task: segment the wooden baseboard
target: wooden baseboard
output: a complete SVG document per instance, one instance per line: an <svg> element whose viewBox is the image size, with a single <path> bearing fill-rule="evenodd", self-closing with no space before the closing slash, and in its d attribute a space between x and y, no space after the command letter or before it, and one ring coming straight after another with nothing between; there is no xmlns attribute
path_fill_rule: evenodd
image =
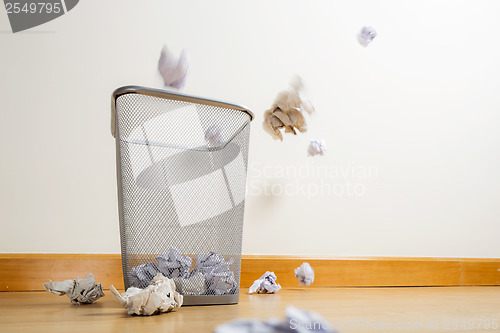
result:
<svg viewBox="0 0 500 333"><path fill-rule="evenodd" d="M500 259L492 258L428 258L358 257L336 258L288 256L244 255L242 259L241 287L248 287L266 271L275 271L279 282L284 287L297 287L298 283L293 270L303 262L309 262L316 272L315 282L310 287L369 287L392 286L459 286L482 285L500 285ZM113 284L120 289L124 288L120 254L0 254L0 291L20 291L43 290L42 284L50 279L56 281L86 276L91 271L98 281L106 288Z"/></svg>

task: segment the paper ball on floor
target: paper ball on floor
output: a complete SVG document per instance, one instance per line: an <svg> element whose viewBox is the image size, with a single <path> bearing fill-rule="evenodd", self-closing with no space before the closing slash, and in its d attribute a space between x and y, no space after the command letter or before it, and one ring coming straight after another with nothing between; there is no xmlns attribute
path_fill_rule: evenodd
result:
<svg viewBox="0 0 500 333"><path fill-rule="evenodd" d="M255 280L251 287L249 289L249 293L251 294L256 292L259 293L275 293L281 289L281 287L276 281L277 278L274 272L266 271L259 279Z"/></svg>
<svg viewBox="0 0 500 333"><path fill-rule="evenodd" d="M127 310L129 315L143 315L148 316L171 311L182 306L183 302L183 296L176 291L176 286L173 280L167 278L160 273L158 273L152 280L149 286L143 289L132 287L128 288L126 292L120 294L112 284L110 287L110 291L114 298Z"/></svg>
<svg viewBox="0 0 500 333"><path fill-rule="evenodd" d="M49 282L42 284L47 291L60 296L67 295L72 304L92 304L104 295L103 289L100 283L96 283L94 275L90 273L84 278L77 277L75 280L55 281L48 280Z"/></svg>

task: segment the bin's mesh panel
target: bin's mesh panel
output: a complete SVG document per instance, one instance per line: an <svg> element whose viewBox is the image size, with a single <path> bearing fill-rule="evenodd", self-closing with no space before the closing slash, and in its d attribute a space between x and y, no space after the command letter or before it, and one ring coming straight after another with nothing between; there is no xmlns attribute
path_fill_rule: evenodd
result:
<svg viewBox="0 0 500 333"><path fill-rule="evenodd" d="M206 105L171 100L137 94L125 94L116 99L121 170L122 218L120 224L123 267L126 287L145 287L158 271L175 280L178 289L186 295L212 295L237 294L239 286L243 222L250 119L248 115L241 111ZM173 258L160 261L156 257L169 254Z"/></svg>

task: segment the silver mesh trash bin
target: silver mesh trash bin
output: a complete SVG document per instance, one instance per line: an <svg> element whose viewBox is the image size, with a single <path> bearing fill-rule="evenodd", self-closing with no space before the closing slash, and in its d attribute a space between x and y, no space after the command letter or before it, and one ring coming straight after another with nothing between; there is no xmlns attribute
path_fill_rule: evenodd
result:
<svg viewBox="0 0 500 333"><path fill-rule="evenodd" d="M238 105L176 93L135 86L127 86L115 90L112 96L112 133L116 139L117 171L122 261L125 287L145 287L158 272L173 278L180 293L184 295L184 305L207 304L229 304L238 303L248 150L250 125L253 115L247 108Z"/></svg>

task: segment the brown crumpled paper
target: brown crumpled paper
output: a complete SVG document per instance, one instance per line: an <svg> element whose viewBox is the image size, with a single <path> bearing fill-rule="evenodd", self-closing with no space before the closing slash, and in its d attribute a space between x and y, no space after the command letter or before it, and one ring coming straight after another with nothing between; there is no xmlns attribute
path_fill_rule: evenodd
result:
<svg viewBox="0 0 500 333"><path fill-rule="evenodd" d="M264 113L264 119L263 126L264 130L270 134L274 139L283 141L283 136L280 130L284 128L284 132L287 133L297 134L296 130L302 133L307 131L307 125L304 116L304 112L310 114L314 113L314 108L308 99L303 95L303 84L301 78L297 76L291 82L289 89L283 91L278 94L271 108Z"/></svg>

